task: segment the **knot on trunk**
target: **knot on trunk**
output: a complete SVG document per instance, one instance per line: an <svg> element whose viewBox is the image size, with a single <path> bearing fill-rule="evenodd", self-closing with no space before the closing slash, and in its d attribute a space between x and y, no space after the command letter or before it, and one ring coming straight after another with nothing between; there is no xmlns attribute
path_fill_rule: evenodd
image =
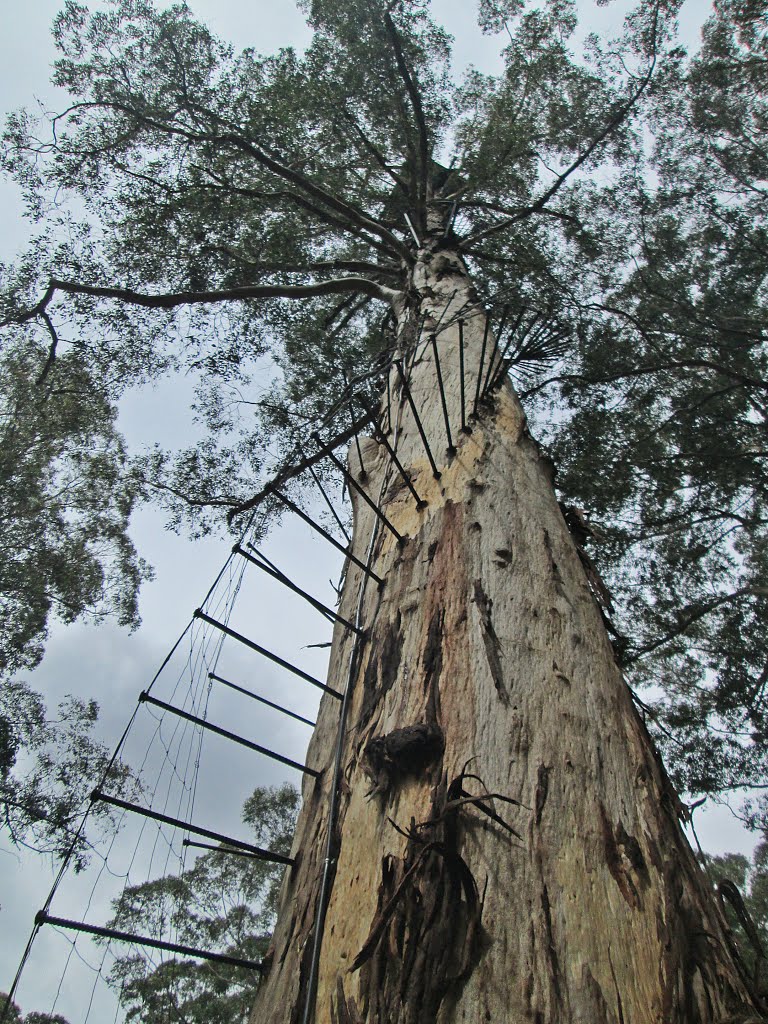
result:
<svg viewBox="0 0 768 1024"><path fill-rule="evenodd" d="M428 767L442 756L445 746L444 733L436 723L418 723L369 740L364 751L362 765L373 784L368 796L387 791L404 777L422 775Z"/></svg>

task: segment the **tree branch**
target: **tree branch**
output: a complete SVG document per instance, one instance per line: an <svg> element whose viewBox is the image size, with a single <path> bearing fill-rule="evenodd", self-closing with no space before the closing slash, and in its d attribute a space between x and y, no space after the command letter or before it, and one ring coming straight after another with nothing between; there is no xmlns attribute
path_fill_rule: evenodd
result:
<svg viewBox="0 0 768 1024"><path fill-rule="evenodd" d="M373 157L379 165L407 196L408 194L408 188L404 179L398 174L394 170L377 148L360 127L352 114L344 107L341 112L343 117L350 123L357 133L364 147Z"/></svg>
<svg viewBox="0 0 768 1024"><path fill-rule="evenodd" d="M528 209L523 207L511 209L494 203L478 200L472 201L462 201L460 205L463 209L472 208L486 209L506 215L514 219L520 213ZM560 211L544 208L533 212L537 214L566 221L574 224L582 230L584 224L576 217ZM480 253L474 250L464 250L479 258L483 258L484 254Z"/></svg>
<svg viewBox="0 0 768 1024"><path fill-rule="evenodd" d="M680 619L678 625L667 634L626 656L622 661L625 666L637 661L680 636L692 625L711 612L724 605L748 596L763 597L768 597L768 587L744 587L730 594L724 595L705 604L700 606Z"/></svg>
<svg viewBox="0 0 768 1024"><path fill-rule="evenodd" d="M517 214L472 235L459 244L461 248L474 244L491 235L507 228L541 211L549 200L555 195L574 172L585 163L593 153L625 119L640 98L650 82L654 72L657 58L656 43L659 10L658 4L654 15L653 36L653 52L649 67L638 86L627 101L608 122L604 128L575 160L558 176L550 187L536 200Z"/></svg>
<svg viewBox="0 0 768 1024"><path fill-rule="evenodd" d="M362 277L346 277L323 282L304 285L253 285L221 290L150 294L137 292L131 289L108 286L91 285L52 279L42 299L34 307L18 317L0 322L0 327L15 323L24 323L38 316L44 317L46 309L57 292L86 295L103 298L113 298L131 305L157 309L169 309L184 305L198 305L263 298L279 298L296 299L351 292L361 293L385 301L391 301L398 292Z"/></svg>
<svg viewBox="0 0 768 1024"><path fill-rule="evenodd" d="M275 175L294 184L300 190L344 217L348 223L379 236L394 253L410 261L410 255L406 246L383 225L350 203L340 199L299 172L266 153L261 147L237 132L233 127L212 111L200 106L187 97L186 106L188 113L198 113L220 127L227 128L221 134L208 130L201 130L166 119L153 117L139 111L127 104L114 101L87 103L78 106L113 109L134 120L139 124L157 131L185 138L191 142L228 145L250 156Z"/></svg>
<svg viewBox="0 0 768 1024"><path fill-rule="evenodd" d="M321 202L361 228L377 235L397 254L407 259L411 258L409 252L404 244L376 219L369 216L351 204L340 199L297 171L271 156L254 143L235 133L231 132L223 136L209 135L207 140L212 142L225 141L247 153L277 176L289 181L315 199ZM208 116L218 120L210 111L204 111Z"/></svg>
<svg viewBox="0 0 768 1024"><path fill-rule="evenodd" d="M236 261L246 265L256 273L291 273L337 271L345 271L357 274L379 274L387 276L399 277L399 271L393 266L386 266L360 260L349 260L339 259L320 261L292 262L261 262L249 259L228 246L218 245L204 245L200 251L226 255Z"/></svg>
<svg viewBox="0 0 768 1024"><path fill-rule="evenodd" d="M348 232L382 254L386 258L393 259L392 246L368 236L363 228L356 224L335 215L308 200L304 195L284 189L267 191L247 188L232 184L223 177L215 175L209 167L204 171L218 183L213 186L205 186L256 199L285 199L308 211L322 221L342 232Z"/></svg>
<svg viewBox="0 0 768 1024"><path fill-rule="evenodd" d="M42 311L41 316L51 337L51 342L45 363L40 373L36 382L38 386L42 385L46 379L55 362L59 340L54 326L46 311Z"/></svg>
<svg viewBox="0 0 768 1024"><path fill-rule="evenodd" d="M418 87L407 65L396 28L388 10L384 10L384 24L393 49L398 70L405 84L414 115L418 132L419 146L419 185L417 191L417 198L421 220L422 231L426 228L426 210L429 168L429 140L427 127Z"/></svg>

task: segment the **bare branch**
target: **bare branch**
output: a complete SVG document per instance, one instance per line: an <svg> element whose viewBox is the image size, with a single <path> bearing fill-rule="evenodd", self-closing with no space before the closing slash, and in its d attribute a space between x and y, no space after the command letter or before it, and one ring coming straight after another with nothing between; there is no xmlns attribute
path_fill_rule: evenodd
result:
<svg viewBox="0 0 768 1024"><path fill-rule="evenodd" d="M394 255L391 246L368 235L360 226L333 214L307 199L305 195L285 189L269 191L247 188L233 184L223 177L216 175L208 167L204 171L218 183L214 186L205 186L256 199L287 200L304 209L331 226L342 232L348 232L382 254L384 258L392 259Z"/></svg>
<svg viewBox="0 0 768 1024"><path fill-rule="evenodd" d="M202 247L202 252L218 253L229 257L238 262L246 265L256 273L297 273L335 271L345 271L357 274L376 274L399 277L399 271L393 266L387 266L360 260L346 260L342 259L300 262L265 262L253 260L229 247L220 245L207 245Z"/></svg>
<svg viewBox="0 0 768 1024"><path fill-rule="evenodd" d="M392 251L408 260L410 254L402 242L376 219L346 201L342 200L297 171L268 154L259 146L235 132L229 132L221 136L211 135L203 136L203 139L215 143L220 141L227 142L250 155L274 174L290 182L309 195L344 217L349 222L380 237ZM206 115L220 121L216 115L209 111L205 110Z"/></svg>
<svg viewBox="0 0 768 1024"><path fill-rule="evenodd" d="M102 298L113 298L128 304L157 309L169 309L184 305L198 305L263 298L278 298L297 299L350 292L363 294L385 301L391 301L398 293L394 290L362 277L347 277L305 285L283 285L273 284L242 286L237 288L206 291L184 291L173 293L147 294L124 288L83 284L52 279L42 299L31 309L17 317L0 322L0 326L6 326L11 323L24 323L38 316L44 316L47 307L57 292L85 295Z"/></svg>
<svg viewBox="0 0 768 1024"><path fill-rule="evenodd" d="M641 376L679 369L708 369L734 381L747 388L755 388L762 391L768 391L768 382L740 373L712 360L702 359L672 359L654 364L649 364L598 377L591 377L581 374L562 374L549 378L521 394L521 398L528 397L554 383L577 383L593 386L612 383Z"/></svg>
<svg viewBox="0 0 768 1024"><path fill-rule="evenodd" d="M419 148L419 174L420 182L417 193L422 229L426 226L426 209L429 168L429 138L421 98L417 84L408 67L400 42L399 36L388 10L384 10L384 24L394 52L398 70L404 82L414 114L418 132Z"/></svg>
<svg viewBox="0 0 768 1024"><path fill-rule="evenodd" d="M510 208L499 204L478 200L460 202L463 209L474 208L486 209L503 214L511 218L515 218L528 207ZM540 215L562 220L575 224L578 228L583 228L582 222L576 217L560 211L544 208L533 212ZM483 258L483 254L474 250L464 250L479 258Z"/></svg>
<svg viewBox="0 0 768 1024"><path fill-rule="evenodd" d="M41 316L51 337L51 344L50 344L46 361L36 382L38 386L42 385L46 379L56 359L57 349L59 341L57 333L53 324L50 318L46 312L42 311Z"/></svg>

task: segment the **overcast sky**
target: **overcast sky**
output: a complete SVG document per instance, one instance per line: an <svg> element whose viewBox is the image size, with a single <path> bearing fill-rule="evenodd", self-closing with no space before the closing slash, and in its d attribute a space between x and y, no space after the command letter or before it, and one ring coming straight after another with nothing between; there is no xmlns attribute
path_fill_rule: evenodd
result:
<svg viewBox="0 0 768 1024"><path fill-rule="evenodd" d="M97 698L102 706L101 733L110 747L116 741L149 680L212 582L232 546L229 539L191 543L164 531L161 515L144 509L134 517L133 533L141 554L156 567L156 581L146 586L141 598L142 628L132 636L112 625L54 628L44 664L28 679L53 702L68 693ZM314 611L253 570L246 573L232 626L321 677L328 652L304 647L328 639L328 625ZM0 18L0 109L9 110L40 97L50 108L60 105L47 81L53 53L48 30L60 0L5 1ZM238 820L239 806L256 784L280 782L292 774L222 741L205 741L195 804L195 819L234 836L244 835ZM8 987L36 911L44 901L51 879L51 868L29 855L20 855L0 839L0 990ZM222 37L266 53L286 43L301 47L309 38L302 17L291 0L193 0L192 9ZM121 409L121 425L133 447L188 439L194 428L184 404L186 387L177 382L130 397ZM273 533L265 549L278 565L330 604L341 563L336 553L301 524L292 523ZM247 700L216 688L209 708L212 720L302 761L309 730L303 725L260 712ZM313 691L237 645L226 644L217 671L313 718L318 701ZM129 742L126 758L136 766L150 748L145 776L166 787L168 799L180 806L185 798L169 772L163 742L179 762L190 756L189 733L156 734L156 721L143 708ZM23 1009L50 1011L69 948L67 940L49 929L42 930L18 997ZM474 31L469 0L437 0L434 13L454 34L457 67L472 62L487 72L498 68L497 42ZM63 885L52 912L61 916L82 917L86 901L93 894L87 920L104 923L121 883L107 872L98 873L98 861L93 869ZM85 1020L93 976L77 955L96 963L101 955L82 939L66 971L57 1009L75 1024ZM722 808L700 816L698 832L705 847L713 852L751 848L754 842ZM25 241L18 198L10 184L0 194L0 258L10 256ZM159 682L158 696L168 700L178 681L177 699L202 677L186 664L190 647L186 642ZM151 861L155 876L164 870L168 851L151 854L157 832L148 829L131 877L140 882ZM134 819L112 850L111 871L125 871L140 828ZM90 1019L114 1019L116 998L103 988L97 989ZM705 4L688 0L684 18L689 37L694 37ZM593 7L590 24L598 27L614 15ZM214 652L209 645L207 670Z"/></svg>

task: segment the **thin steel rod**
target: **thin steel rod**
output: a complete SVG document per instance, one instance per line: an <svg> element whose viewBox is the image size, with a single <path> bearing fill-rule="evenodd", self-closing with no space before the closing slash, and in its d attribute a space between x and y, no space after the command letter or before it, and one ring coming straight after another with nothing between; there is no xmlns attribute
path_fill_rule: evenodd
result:
<svg viewBox="0 0 768 1024"><path fill-rule="evenodd" d="M409 475L401 463L397 454L382 430L378 429L374 426L374 429L378 435L379 442L384 446L402 478L415 500L418 509L426 508L427 502L421 499L414 486ZM367 410L367 403L362 396L358 396L358 400L363 407Z"/></svg>
<svg viewBox="0 0 768 1024"><path fill-rule="evenodd" d="M236 691L272 708L309 726L314 727L317 723L292 711L226 679L213 672L208 672L208 678L216 681Z"/></svg>
<svg viewBox="0 0 768 1024"><path fill-rule="evenodd" d="M480 398L481 384L483 376L483 371L488 334L490 329L490 317L486 316L479 366L472 415L476 418L478 410L478 406Z"/></svg>
<svg viewBox="0 0 768 1024"><path fill-rule="evenodd" d="M37 925L48 924L53 926L100 936L118 941L137 944L153 948L258 971L262 972L264 968L261 962L247 960L166 941L103 927L52 916L41 910L35 918Z"/></svg>
<svg viewBox="0 0 768 1024"><path fill-rule="evenodd" d="M390 531L396 538L399 544L405 543L405 539L397 530L381 510L333 452L327 450L326 455L342 473L350 486L359 494L372 510L377 517ZM312 437L318 445L323 445L318 435L313 432Z"/></svg>
<svg viewBox="0 0 768 1024"><path fill-rule="evenodd" d="M185 838L182 844L184 847L204 849L223 854L254 859L253 855L246 851L231 849L218 845L195 841Z"/></svg>
<svg viewBox="0 0 768 1024"><path fill-rule="evenodd" d="M497 378L498 373L505 360L510 347L514 340L517 331L528 306L523 305L515 318L514 322L509 330L507 340L503 348L499 352L500 357L498 362L486 382L484 393L494 386ZM490 364L493 365L493 359Z"/></svg>
<svg viewBox="0 0 768 1024"><path fill-rule="evenodd" d="M447 451L449 455L455 454L456 450L452 438L447 404L436 338L434 333L431 338L439 391L444 419L448 443Z"/></svg>
<svg viewBox="0 0 768 1024"><path fill-rule="evenodd" d="M398 370L403 391L412 413L429 461L435 479L440 479L441 475L433 458L423 426L413 399L403 367L401 360L396 360L395 364Z"/></svg>
<svg viewBox="0 0 768 1024"><path fill-rule="evenodd" d="M420 249L421 243L415 230L413 225L407 212L405 212L404 215L407 225L416 244Z"/></svg>
<svg viewBox="0 0 768 1024"><path fill-rule="evenodd" d="M416 361L422 332L428 315L426 311L420 316L415 332L415 340L411 351L405 351L405 364L408 376L412 373Z"/></svg>
<svg viewBox="0 0 768 1024"><path fill-rule="evenodd" d="M391 384L390 380L391 368L388 368L386 374L387 404L387 433L391 432L392 427L391 410Z"/></svg>
<svg viewBox="0 0 768 1024"><path fill-rule="evenodd" d="M315 686L339 699L343 696L314 677L233 630L229 627L207 615L200 608L194 612L194 617L199 618L268 659Z"/></svg>
<svg viewBox="0 0 768 1024"><path fill-rule="evenodd" d="M491 383L493 389L501 382L506 373L518 358L525 341L528 339L530 344L535 344L549 328L549 323L545 318L535 331L533 329L535 322L544 315L539 313L533 319L519 341L513 354L506 359L504 364L499 369Z"/></svg>
<svg viewBox="0 0 768 1024"><path fill-rule="evenodd" d="M434 327L433 332L436 336L441 330L440 324L441 325L447 314L451 304L459 289L454 289L454 290L443 306L443 310ZM448 321L442 329L445 331L452 321Z"/></svg>
<svg viewBox="0 0 768 1024"><path fill-rule="evenodd" d="M366 480L368 475L364 463L359 438L358 432L355 432L354 437L358 458L360 465L360 480ZM350 402L349 406L350 418L354 424L354 416Z"/></svg>
<svg viewBox="0 0 768 1024"><path fill-rule="evenodd" d="M232 549L234 554L241 554L245 559L276 578L287 586L301 595L306 596L304 592L284 573L265 555L251 542L247 542L246 546L253 555L247 553L243 550L241 545L237 544ZM312 598L310 602L327 620L332 621L333 617L332 611L320 602ZM307 599L310 600L310 595L306 594Z"/></svg>
<svg viewBox="0 0 768 1024"><path fill-rule="evenodd" d="M235 848L246 850L259 859L290 866L294 863L291 858L261 848L253 845L195 825L148 808L105 794L95 789L91 795L91 800L107 803L111 805L172 826L202 837L216 841Z"/></svg>
<svg viewBox="0 0 768 1024"><path fill-rule="evenodd" d="M276 489L298 476L311 466L317 464L324 456L325 452L318 452L311 456L304 458L294 465L284 469L251 498L239 506L232 509L227 514L227 519L230 523L234 518L257 506L270 494L277 494ZM336 435L328 442L329 446L337 447L351 440L355 432L367 426L367 419L358 421L341 433Z"/></svg>
<svg viewBox="0 0 768 1024"><path fill-rule="evenodd" d="M330 794L328 820L325 841L325 853L312 937L312 949L301 1024L311 1024L315 1010L317 982L326 915L335 873L334 863L338 853L335 842L342 773L342 762L346 731L346 723L351 703L353 685L359 669L359 659L361 647L359 637L354 637L352 646L343 698L340 710ZM365 560L369 563L373 560L380 524L377 518L373 523ZM364 576L360 582L355 618L357 624L361 625L367 580ZM378 498L383 499L388 478L385 472ZM394 434L394 446L396 449L399 424L396 419Z"/></svg>
<svg viewBox="0 0 768 1024"><path fill-rule="evenodd" d="M313 480L320 491L323 498L328 508L338 525L348 543L351 542L350 536L320 480L315 471L313 465L308 467Z"/></svg>
<svg viewBox="0 0 768 1024"><path fill-rule="evenodd" d="M467 426L466 417L465 390L465 371L464 348L464 319L458 320L459 334L459 364L460 386L461 427L461 433L471 433L471 428Z"/></svg>
<svg viewBox="0 0 768 1024"><path fill-rule="evenodd" d="M482 389L483 397L487 390L496 355L500 352L500 341L507 321L509 310L508 303L503 308L502 314L498 329L494 337L494 346L491 352Z"/></svg>
<svg viewBox="0 0 768 1024"><path fill-rule="evenodd" d="M364 463L359 437L359 432L355 431L354 436L354 440L360 466L360 472L359 476L360 480L365 481L368 475ZM350 420L353 425L355 422L355 418L353 410L351 396L347 402ZM345 389L349 394L350 390L349 381L346 372L342 369L343 378L344 380Z"/></svg>
<svg viewBox="0 0 768 1024"><path fill-rule="evenodd" d="M502 354L502 358L491 382L491 388L495 387L503 375L503 368L506 361L508 352L514 340L514 332L510 332L506 345ZM516 352L520 347L532 331L534 327L541 318L543 314L536 312L528 324L524 329L516 345Z"/></svg>
<svg viewBox="0 0 768 1024"><path fill-rule="evenodd" d="M448 217L444 231L443 238L447 238L452 228L457 209L457 201L454 200Z"/></svg>
<svg viewBox="0 0 768 1024"><path fill-rule="evenodd" d="M228 730L143 692L139 697L139 703L147 703L244 747L305 774L317 778L321 773L259 744L244 738Z"/></svg>
<svg viewBox="0 0 768 1024"><path fill-rule="evenodd" d="M313 520L298 506L290 499L277 489L273 489L273 493L283 504L297 515L313 529L347 557L364 572L373 578L379 586L383 586L384 580L375 573L327 531Z"/></svg>
<svg viewBox="0 0 768 1024"><path fill-rule="evenodd" d="M249 543L248 547L255 551L258 558L251 555L238 544L233 547L233 552L239 555L285 586L293 592L300 596L326 617L338 622L353 631L358 632L357 628L350 622L296 585L282 572L269 564L253 545Z"/></svg>

